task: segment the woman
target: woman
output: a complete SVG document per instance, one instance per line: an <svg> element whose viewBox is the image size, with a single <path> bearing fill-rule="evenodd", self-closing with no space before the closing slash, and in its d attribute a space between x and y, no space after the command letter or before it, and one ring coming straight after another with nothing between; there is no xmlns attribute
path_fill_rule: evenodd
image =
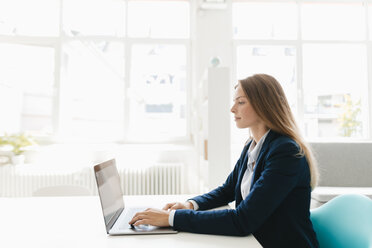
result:
<svg viewBox="0 0 372 248"><path fill-rule="evenodd" d="M263 74L257 74L240 81L235 90L234 104L231 110L235 117L237 128L250 128L252 138L245 146L240 157L231 173L223 185L206 194L194 198L184 203L169 203L162 210L150 209L136 214L130 223L135 225L148 224L159 226L172 226L177 230L197 233L244 236L252 233L263 247L292 247L296 248L319 247L310 218L310 204L311 190L315 187L317 180L316 164L310 149L301 136L282 88L278 82L271 76ZM228 204L236 200L236 209L208 211L194 211L211 209Z"/></svg>

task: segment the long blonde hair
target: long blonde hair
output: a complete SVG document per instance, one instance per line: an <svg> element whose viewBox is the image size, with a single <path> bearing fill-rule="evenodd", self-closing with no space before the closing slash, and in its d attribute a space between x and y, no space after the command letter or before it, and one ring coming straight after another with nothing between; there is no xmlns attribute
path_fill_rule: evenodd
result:
<svg viewBox="0 0 372 248"><path fill-rule="evenodd" d="M283 89L277 80L272 76L265 74L256 74L245 79L238 81L244 91L250 103L257 114L264 122L268 127L274 131L287 136L294 140L299 146L299 156L305 156L309 166L311 178L310 185L313 190L316 187L318 179L318 173L317 164L311 149L302 136L292 113Z"/></svg>

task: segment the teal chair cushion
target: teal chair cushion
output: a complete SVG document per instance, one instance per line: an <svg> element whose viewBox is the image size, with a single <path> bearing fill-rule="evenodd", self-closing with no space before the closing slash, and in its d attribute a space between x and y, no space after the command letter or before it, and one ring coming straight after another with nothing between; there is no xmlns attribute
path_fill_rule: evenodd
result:
<svg viewBox="0 0 372 248"><path fill-rule="evenodd" d="M311 219L321 248L372 248L372 200L365 196L356 194L346 194L334 198L325 204L318 208L311 210Z"/></svg>

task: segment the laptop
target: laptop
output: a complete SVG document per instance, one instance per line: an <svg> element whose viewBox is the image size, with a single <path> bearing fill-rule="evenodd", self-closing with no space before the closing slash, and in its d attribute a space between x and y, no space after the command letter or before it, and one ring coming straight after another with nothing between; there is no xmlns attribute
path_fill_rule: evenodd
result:
<svg viewBox="0 0 372 248"><path fill-rule="evenodd" d="M128 223L137 212L143 211L147 208L131 208L125 207L121 186L120 179L116 165L115 158L98 164L94 166L94 171L104 219L107 234L112 235L125 235L148 234L165 234L178 233L170 227L159 227L148 225L141 225L138 227L129 225Z"/></svg>

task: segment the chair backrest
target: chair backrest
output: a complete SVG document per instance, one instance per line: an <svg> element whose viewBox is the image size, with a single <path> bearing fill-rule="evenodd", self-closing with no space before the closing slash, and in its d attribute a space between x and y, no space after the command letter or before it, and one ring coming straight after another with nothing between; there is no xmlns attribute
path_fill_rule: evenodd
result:
<svg viewBox="0 0 372 248"><path fill-rule="evenodd" d="M32 195L35 196L86 196L91 195L91 191L87 188L82 186L72 185L59 185L57 186L53 186L43 187L38 189L34 191Z"/></svg>
<svg viewBox="0 0 372 248"><path fill-rule="evenodd" d="M311 219L321 248L368 248L372 247L372 200L365 196L356 194L346 194L334 198L330 201L318 208L311 210Z"/></svg>

